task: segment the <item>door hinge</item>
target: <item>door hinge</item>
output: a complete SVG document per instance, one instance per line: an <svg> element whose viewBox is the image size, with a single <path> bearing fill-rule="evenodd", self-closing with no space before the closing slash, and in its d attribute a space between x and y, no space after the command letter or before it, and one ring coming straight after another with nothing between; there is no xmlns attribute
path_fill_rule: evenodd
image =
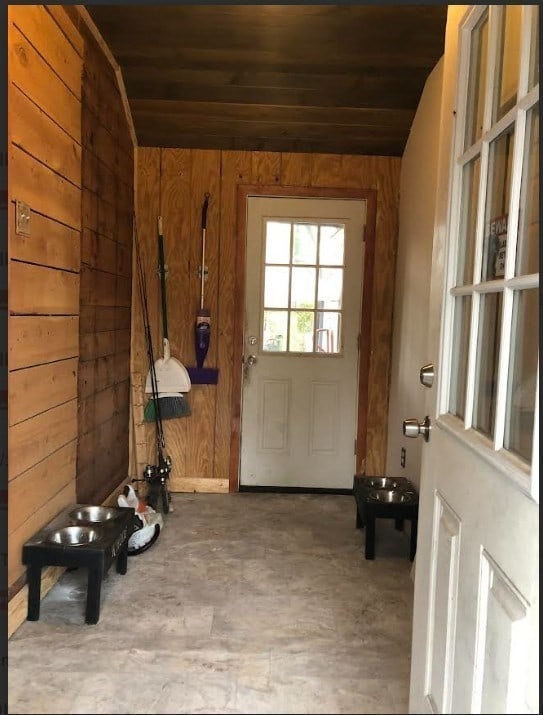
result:
<svg viewBox="0 0 543 715"><path fill-rule="evenodd" d="M354 444L354 453L356 456L357 452L357 440L355 437Z"/></svg>
<svg viewBox="0 0 543 715"><path fill-rule="evenodd" d="M366 229L365 224L362 229L362 242L365 242L366 240L366 236L365 227Z"/></svg>
<svg viewBox="0 0 543 715"><path fill-rule="evenodd" d="M361 337L360 332L357 337L357 348L359 352L360 350Z"/></svg>

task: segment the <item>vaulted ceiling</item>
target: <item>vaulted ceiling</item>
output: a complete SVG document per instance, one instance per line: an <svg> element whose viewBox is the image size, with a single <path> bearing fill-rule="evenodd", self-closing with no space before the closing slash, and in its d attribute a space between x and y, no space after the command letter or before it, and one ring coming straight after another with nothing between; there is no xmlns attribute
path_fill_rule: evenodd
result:
<svg viewBox="0 0 543 715"><path fill-rule="evenodd" d="M443 52L447 5L161 5L138 5L90 5L86 7L121 68L140 146L150 146L360 154L401 156L426 79Z"/></svg>

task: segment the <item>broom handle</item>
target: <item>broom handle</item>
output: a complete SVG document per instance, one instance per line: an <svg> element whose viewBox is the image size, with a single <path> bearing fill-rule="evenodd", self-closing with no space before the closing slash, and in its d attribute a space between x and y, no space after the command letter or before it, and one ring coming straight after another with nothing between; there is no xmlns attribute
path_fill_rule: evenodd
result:
<svg viewBox="0 0 543 715"><path fill-rule="evenodd" d="M161 291L162 317L163 331L163 338L167 340L168 339L167 316L166 291L165 272L164 246L163 239L163 225L162 216L158 216L158 241L159 263L159 268Z"/></svg>
<svg viewBox="0 0 543 715"><path fill-rule="evenodd" d="M201 276L200 306L201 311L204 307L204 290L205 268L206 231L208 205L210 194L206 192L202 209L201 227L202 229L202 253Z"/></svg>

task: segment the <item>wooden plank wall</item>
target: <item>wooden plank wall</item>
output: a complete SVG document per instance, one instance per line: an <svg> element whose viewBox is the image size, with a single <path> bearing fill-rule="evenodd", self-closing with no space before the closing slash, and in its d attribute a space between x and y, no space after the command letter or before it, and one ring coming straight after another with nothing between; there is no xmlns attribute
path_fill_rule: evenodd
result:
<svg viewBox="0 0 543 715"><path fill-rule="evenodd" d="M8 195L9 318L8 361L8 581L9 597L23 585L24 573L21 557L22 544L37 530L75 499L77 432L77 376L79 352L80 238L81 234L81 81L83 41L60 7L33 5L9 5L8 10L8 142L9 162ZM26 202L32 208L31 236L24 237L15 233L15 199Z"/></svg>
<svg viewBox="0 0 543 715"><path fill-rule="evenodd" d="M238 185L376 189L377 206L372 307L368 408L370 417L366 437L366 463L360 466L368 474L383 474L385 466L394 274L397 237L400 159L388 157L154 148L139 148L137 172L138 192L137 208L139 240L146 269L155 356L161 355L160 338L159 284L157 274L156 222L159 214L163 215L166 259L170 271L167 285L169 334L172 354L186 365L194 365L193 326L199 303L200 285L198 275L201 245L201 210L205 192L211 195L208 214L206 262L210 271L206 286L206 304L211 310L212 336L206 366L220 368L218 385L194 385L188 397L192 412L191 416L164 422L168 450L173 460L171 487L173 491L228 491L231 426L236 244L236 198ZM140 474L147 461L156 462L153 425L143 423L143 408L146 401L142 388L147 369L139 303L135 303L132 338L133 356L132 372L136 441L135 465Z"/></svg>
<svg viewBox="0 0 543 715"><path fill-rule="evenodd" d="M114 70L84 24L81 28L85 43L82 101L82 209L79 390L77 469L76 496L80 503L101 503L108 494L125 480L128 474L130 402L130 346L134 159L134 151Z"/></svg>

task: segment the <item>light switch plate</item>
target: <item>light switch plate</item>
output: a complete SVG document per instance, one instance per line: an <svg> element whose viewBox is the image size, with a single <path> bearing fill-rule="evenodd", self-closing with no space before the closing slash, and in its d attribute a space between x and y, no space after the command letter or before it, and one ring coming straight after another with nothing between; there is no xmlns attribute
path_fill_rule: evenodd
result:
<svg viewBox="0 0 543 715"><path fill-rule="evenodd" d="M16 234L24 236L30 236L30 228L31 210L29 205L16 199L16 223L15 228Z"/></svg>

